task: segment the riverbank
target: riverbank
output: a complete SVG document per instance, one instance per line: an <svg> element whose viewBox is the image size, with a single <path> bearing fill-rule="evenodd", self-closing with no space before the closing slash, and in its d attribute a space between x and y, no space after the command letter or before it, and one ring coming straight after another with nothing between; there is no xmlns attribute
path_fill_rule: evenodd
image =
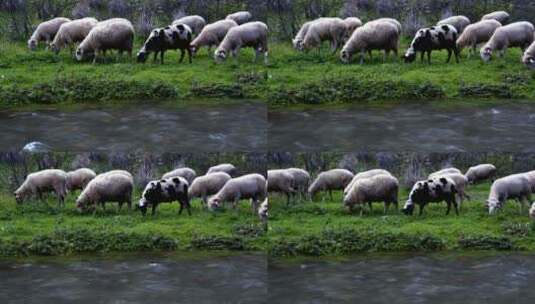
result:
<svg viewBox="0 0 535 304"><path fill-rule="evenodd" d="M270 65L252 64L252 52L246 49L237 61L231 61L217 65L204 49L200 51L193 64L177 64L177 52L168 52L165 65L149 63L143 65L126 58L116 60L114 56L109 56L102 64L76 63L66 51L58 56L44 50L29 53L24 44L1 43L0 51L0 105L22 106L29 104L51 104L63 102L86 103L97 103L113 101L127 102L133 100L169 100L187 102L201 98L208 99L234 98L267 100L271 105L359 103L378 101L400 102L405 101L455 100L496 98L505 99L535 99L535 75L520 63L520 50L511 50L504 59L498 59L486 65L478 58L463 58L461 64L445 64L446 54L437 51L433 58L434 64L430 66L421 63L405 64L398 60L384 63L377 52L374 61L361 66L356 63L344 66L336 55L330 55L326 48L320 55L315 51L306 54L298 53L288 44L272 44L270 54ZM409 44L405 40L402 45Z"/></svg>

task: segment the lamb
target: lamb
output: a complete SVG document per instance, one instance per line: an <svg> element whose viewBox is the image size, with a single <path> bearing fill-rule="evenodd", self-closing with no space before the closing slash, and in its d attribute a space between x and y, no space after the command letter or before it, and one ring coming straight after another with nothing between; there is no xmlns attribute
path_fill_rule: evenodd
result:
<svg viewBox="0 0 535 304"><path fill-rule="evenodd" d="M389 22L371 22L373 23L368 23L361 27L356 29L351 37L347 42L343 48L340 56L342 61L347 64L350 63L352 58L355 53L360 52L360 64L364 64L364 56L367 51L371 55L372 50L385 50L385 61L391 51L394 51L397 58L400 33L396 26Z"/></svg>
<svg viewBox="0 0 535 304"><path fill-rule="evenodd" d="M499 22L500 24L505 25L509 22L510 18L510 14L504 11L497 11L495 12L494 12L484 15L481 20L483 21L488 20L494 20Z"/></svg>
<svg viewBox="0 0 535 304"><path fill-rule="evenodd" d="M354 177L354 174L347 170L343 169L335 169L326 171L319 174L318 176L310 186L308 190L310 198L313 198L318 192L328 191L330 196L331 200L333 199L332 194L332 190L344 190Z"/></svg>
<svg viewBox="0 0 535 304"><path fill-rule="evenodd" d="M529 180L526 174L515 174L498 179L492 184L487 203L488 210L490 215L494 214L498 210L502 208L507 200L514 199L518 200L521 205L522 210L525 201L531 202L531 189Z"/></svg>
<svg viewBox="0 0 535 304"><path fill-rule="evenodd" d="M42 194L48 192L54 192L58 199L58 205L63 207L65 197L67 193L67 175L64 171L55 169L49 169L29 174L23 183L14 193L15 198L17 203L20 204L24 202L28 197L36 195L42 201Z"/></svg>
<svg viewBox="0 0 535 304"><path fill-rule="evenodd" d="M373 177L379 175L388 175L392 176L392 175L389 171L382 169L373 169L356 174L352 180L344 190L344 196L346 196L352 188L353 184L357 181L361 179L365 179Z"/></svg>
<svg viewBox="0 0 535 304"><path fill-rule="evenodd" d="M237 204L240 200L251 199L253 211L256 215L258 204L267 198L267 181L261 174L249 174L229 180L219 192L209 199L208 204L209 209L213 210L216 209L221 208L224 203L229 202L233 203L233 208L236 208Z"/></svg>
<svg viewBox="0 0 535 304"><path fill-rule="evenodd" d="M346 37L349 38L355 30L363 25L362 21L358 18L354 17L349 17L343 20L346 26Z"/></svg>
<svg viewBox="0 0 535 304"><path fill-rule="evenodd" d="M311 181L311 177L309 173L305 170L298 168L289 168L284 170L293 176L294 189L301 194L305 194L307 191L309 187Z"/></svg>
<svg viewBox="0 0 535 304"><path fill-rule="evenodd" d="M90 32L78 47L76 51L76 57L79 62L88 58L93 58L93 63L96 63L98 58L99 52L105 53L107 50L114 49L119 51L119 55L126 51L131 57L134 40L134 28L130 21L120 18L115 18L100 22L90 31Z"/></svg>
<svg viewBox="0 0 535 304"><path fill-rule="evenodd" d="M239 55L240 50L245 47L252 47L255 51L255 63L260 54L264 54L264 63L268 65L268 28L266 24L261 22L250 22L230 29L225 37L216 50L214 54L216 62L224 62L230 54L235 58Z"/></svg>
<svg viewBox="0 0 535 304"><path fill-rule="evenodd" d="M489 180L487 179L492 179L496 176L497 170L495 166L491 164L481 164L476 166L470 167L467 171L465 175L467 178L470 184L474 184L479 182Z"/></svg>
<svg viewBox="0 0 535 304"><path fill-rule="evenodd" d="M295 194L296 192L294 178L292 174L285 170L268 170L267 174L268 178L268 192L270 193L274 192L279 193L286 195L287 199L287 204L290 204L291 196Z"/></svg>
<svg viewBox="0 0 535 304"><path fill-rule="evenodd" d="M310 21L303 24L298 32L292 41L293 46L296 50L300 50L304 49L303 44L306 35L311 25L314 21Z"/></svg>
<svg viewBox="0 0 535 304"><path fill-rule="evenodd" d="M70 19L61 17L59 17L40 23L28 41L28 48L33 51L37 48L39 42L44 41L47 45L51 43L54 39L62 24L72 21Z"/></svg>
<svg viewBox="0 0 535 304"><path fill-rule="evenodd" d="M174 177L181 177L186 179L191 186L192 184L197 175L195 171L195 170L185 167L183 168L179 168L164 174L162 178L163 179L168 179Z"/></svg>
<svg viewBox="0 0 535 304"><path fill-rule="evenodd" d="M203 30L206 25L206 21L203 17L196 15L192 15L194 16L186 16L173 21L172 25L184 24L188 26L192 31L193 35L198 35Z"/></svg>
<svg viewBox="0 0 535 304"><path fill-rule="evenodd" d="M251 21L253 17L251 13L247 11L239 11L241 12L236 12L232 14L229 14L226 18L226 20L231 20L235 21L238 25L241 25L247 23Z"/></svg>
<svg viewBox="0 0 535 304"><path fill-rule="evenodd" d="M189 192L188 193L190 200L194 198L201 198L203 205L207 205L208 200L208 196L213 195L220 191L223 187L232 177L228 174L224 172L217 172L195 178L189 188Z"/></svg>
<svg viewBox="0 0 535 304"><path fill-rule="evenodd" d="M267 230L267 223L269 215L269 205L267 197L262 204L261 204L259 209L258 212L259 219L261 220Z"/></svg>
<svg viewBox="0 0 535 304"><path fill-rule="evenodd" d="M351 188L345 196L343 201L345 206L349 208L351 213L355 205L361 205L361 217L363 212L363 205L367 203L371 206L372 202L384 202L384 214L386 215L391 204L395 204L397 210L398 202L399 181L391 175L381 174L372 177L359 179L352 184Z"/></svg>
<svg viewBox="0 0 535 304"><path fill-rule="evenodd" d="M125 171L114 171L98 175L89 182L76 201L76 205L79 210L83 212L90 210L96 210L96 206L100 204L104 210L105 208L105 202L117 202L119 205L119 210L121 210L124 203L126 203L130 210L132 205L132 195L134 187L134 182L132 176Z"/></svg>
<svg viewBox="0 0 535 304"><path fill-rule="evenodd" d="M421 29L416 33L415 37L407 51L404 57L406 63L414 62L419 51L421 54L421 60L423 63L425 53L427 53L428 64L431 64L431 54L433 50L447 50L448 54L447 63L449 63L453 54L455 54L456 63L459 63L459 51L456 44L458 36L456 28L451 25L445 24L440 26Z"/></svg>
<svg viewBox="0 0 535 304"><path fill-rule="evenodd" d="M442 20L437 23L437 26L446 25L451 25L457 30L458 34L462 34L467 26L471 24L471 23L470 19L465 16L453 16Z"/></svg>
<svg viewBox="0 0 535 304"><path fill-rule="evenodd" d="M234 165L227 163L225 164L220 164L209 168L206 174L210 174L218 172L222 172L226 173L231 176L234 177L237 175L237 169Z"/></svg>
<svg viewBox="0 0 535 304"><path fill-rule="evenodd" d="M63 48L70 47L71 51L71 56L73 53L73 45L77 43L81 42L86 38L89 33L97 24L98 20L94 18L89 17L63 23L60 27L54 39L50 45L52 51L58 54Z"/></svg>
<svg viewBox="0 0 535 304"><path fill-rule="evenodd" d="M146 62L148 56L154 51L154 62L157 58L159 52L160 54L160 61L162 65L164 62L164 55L167 50L180 50L181 54L179 61L179 64L183 62L186 52L188 53L189 63L192 63L192 52L189 44L192 42L192 31L188 25L182 24L174 24L164 28L160 28L153 30L140 51L137 53L137 61L142 63Z"/></svg>
<svg viewBox="0 0 535 304"><path fill-rule="evenodd" d="M87 185L90 181L96 177L96 173L92 170L87 168L82 168L67 173L67 177L66 186L68 191L71 192L78 190L83 190Z"/></svg>
<svg viewBox="0 0 535 304"><path fill-rule="evenodd" d="M478 44L484 43L488 42L497 29L503 25L495 20L491 19L489 20L485 20L469 25L460 36L457 41L457 47L460 53L465 47L471 47L471 54L476 54L476 49Z"/></svg>
<svg viewBox="0 0 535 304"><path fill-rule="evenodd" d="M207 46L209 54L211 53L211 48L216 47L221 43L230 29L239 25L233 20L222 20L211 24L208 24L195 39L191 42L190 47L193 54L195 54L201 47Z"/></svg>
<svg viewBox="0 0 535 304"><path fill-rule="evenodd" d="M438 203L444 201L447 203L447 210L446 215L450 214L451 207L453 204L456 214L459 215L458 204L456 200L457 189L454 181L447 177L439 177L431 180L417 182L413 187L409 195L409 199L407 200L403 209L403 213L407 215L411 215L414 213L415 205L420 205L419 214L422 215L426 205L430 203Z"/></svg>
<svg viewBox="0 0 535 304"><path fill-rule="evenodd" d="M498 51L500 56L503 57L507 49L513 47L519 47L524 51L533 43L534 39L535 27L529 22L517 22L498 28L489 41L480 49L480 55L484 62L489 62L492 58L493 52Z"/></svg>
<svg viewBox="0 0 535 304"><path fill-rule="evenodd" d="M160 203L171 203L177 200L180 204L179 215L181 215L185 207L187 210L189 215L191 215L191 208L188 193L189 184L186 179L179 177L172 177L172 178L153 181L149 182L145 188L138 206L144 217L149 206L153 207L151 215L154 216L157 208Z"/></svg>
<svg viewBox="0 0 535 304"><path fill-rule="evenodd" d="M320 18L310 24L299 50L302 51L309 50L313 48L320 47L322 42L327 41L331 42L331 47L333 54L341 47L347 34L347 27L345 21L339 18Z"/></svg>
<svg viewBox="0 0 535 304"><path fill-rule="evenodd" d="M523 56L522 61L527 67L531 69L535 69L535 42L530 45L530 47L524 52Z"/></svg>

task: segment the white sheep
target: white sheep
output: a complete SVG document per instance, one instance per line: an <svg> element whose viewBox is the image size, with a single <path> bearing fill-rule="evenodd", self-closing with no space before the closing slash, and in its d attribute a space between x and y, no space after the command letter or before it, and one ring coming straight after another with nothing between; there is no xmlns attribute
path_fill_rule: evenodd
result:
<svg viewBox="0 0 535 304"><path fill-rule="evenodd" d="M59 17L40 23L28 41L28 48L31 50L35 50L37 47L39 42L44 41L48 45L53 41L62 24L72 21L70 19L61 17Z"/></svg>
<svg viewBox="0 0 535 304"><path fill-rule="evenodd" d="M186 16L173 21L172 25L185 24L189 26L191 28L193 35L198 35L203 30L206 25L206 21L203 17L196 15L192 15L194 16Z"/></svg>
<svg viewBox="0 0 535 304"><path fill-rule="evenodd" d="M296 193L294 178L292 174L285 170L268 170L267 174L268 178L267 180L268 184L268 193L280 193L286 195L287 199L287 204L290 204L291 197Z"/></svg>
<svg viewBox="0 0 535 304"><path fill-rule="evenodd" d="M492 180L496 175L497 171L496 167L494 165L490 164L479 164L481 165L474 166L469 168L465 174L469 182L469 183L473 184L490 179Z"/></svg>
<svg viewBox="0 0 535 304"><path fill-rule="evenodd" d="M67 177L66 186L68 191L71 192L78 190L83 190L87 185L90 181L96 177L96 173L92 170L87 168L81 168L73 171L67 172Z"/></svg>
<svg viewBox="0 0 535 304"><path fill-rule="evenodd" d="M442 20L437 23L437 26L444 25L451 25L456 28L457 32L460 34L462 34L467 26L471 24L471 23L470 19L465 16L453 16Z"/></svg>
<svg viewBox="0 0 535 304"><path fill-rule="evenodd" d="M525 173L525 174L528 179L528 181L530 185L531 193L535 194L535 171L532 171L530 172Z"/></svg>
<svg viewBox="0 0 535 304"><path fill-rule="evenodd" d="M510 14L504 11L497 11L495 12L494 12L484 15L481 20L495 20L499 22L503 25L505 25L509 22L510 18Z"/></svg>
<svg viewBox="0 0 535 304"><path fill-rule="evenodd" d="M477 53L477 45L479 44L488 42L491 38L497 29L503 25L499 22L490 18L489 20L485 20L472 24L465 28L464 32L461 34L457 40L457 46L460 52L466 47L469 47L471 51L470 55Z"/></svg>
<svg viewBox="0 0 535 304"><path fill-rule="evenodd" d="M535 69L535 41L534 44L533 42L524 53L522 59L522 61L527 67L531 69Z"/></svg>
<svg viewBox="0 0 535 304"><path fill-rule="evenodd" d="M498 179L492 184L487 203L489 214L494 214L495 212L503 207L507 200L515 199L519 201L522 210L525 202L531 202L531 188L529 180L526 174L515 174Z"/></svg>
<svg viewBox="0 0 535 304"><path fill-rule="evenodd" d="M397 210L398 206L398 199L399 183L397 179L391 175L381 174L368 178L362 178L355 181L348 192L344 197L343 201L345 206L349 208L351 212L352 212L355 205L360 205L361 217L363 213L363 205L367 204L370 205L375 202L384 202L384 214L386 215L391 204L395 204Z"/></svg>
<svg viewBox="0 0 535 304"><path fill-rule="evenodd" d="M368 22L367 24L380 23L386 22L391 24L395 26L398 31L398 32L401 37L402 31L402 24L397 20L393 18L380 18Z"/></svg>
<svg viewBox="0 0 535 304"><path fill-rule="evenodd" d="M269 216L269 200L266 198L262 203L259 208L258 213L259 219L261 220L267 230L267 224Z"/></svg>
<svg viewBox="0 0 535 304"><path fill-rule="evenodd" d="M148 183L144 190L138 206L142 214L145 215L148 207L152 207L152 211L151 215L155 216L157 207L160 203L172 203L177 200L180 204L179 215L181 215L185 207L189 215L191 215L191 210L188 192L189 184L186 179L178 176L177 176L166 179L152 181Z"/></svg>
<svg viewBox="0 0 535 304"><path fill-rule="evenodd" d="M450 212L452 204L457 215L459 215L459 207L456 198L457 191L455 183L453 180L447 177L438 177L438 178L417 182L413 187L409 195L409 198L406 202L402 212L407 215L411 215L414 213L415 205L419 205L419 215L422 216L425 206L430 203L438 203L444 201L447 203L447 210L446 214L447 216Z"/></svg>
<svg viewBox="0 0 535 304"><path fill-rule="evenodd" d="M73 54L73 48L74 44L82 42L87 36L92 29L97 25L98 21L97 19L89 17L85 18L79 19L64 23L61 25L54 39L50 45L52 52L53 50L56 54L60 52L63 48L70 47L71 55Z"/></svg>
<svg viewBox="0 0 535 304"><path fill-rule="evenodd" d="M356 174L348 185L344 190L344 197L348 194L352 187L355 182L361 179L364 179L373 177L379 175L389 175L393 176L389 171L382 169L371 169L373 170L364 171L357 174Z"/></svg>
<svg viewBox="0 0 535 304"><path fill-rule="evenodd" d="M253 17L251 13L247 11L241 11L237 12L227 15L226 19L235 21L238 25L241 25L247 23L251 21Z"/></svg>
<svg viewBox="0 0 535 304"><path fill-rule="evenodd" d="M212 210L220 208L227 202L231 202L234 208L236 208L239 201L250 199L252 207L253 214L256 214L259 203L267 198L267 182L265 177L259 174L249 174L240 177L234 178L228 181L219 192L210 198L208 202L208 207Z"/></svg>
<svg viewBox="0 0 535 304"><path fill-rule="evenodd" d="M359 18L355 17L349 17L343 20L346 26L346 37L349 38L355 30L363 25L363 23Z"/></svg>
<svg viewBox="0 0 535 304"><path fill-rule="evenodd" d="M305 170L298 168L287 168L289 169L285 169L285 171L292 175L293 179L294 185L295 190L302 195L307 193L309 186L310 186L311 178L310 174Z"/></svg>
<svg viewBox="0 0 535 304"><path fill-rule="evenodd" d="M461 170L451 167L449 168L445 168L435 172L429 174L428 178L431 179L434 177L443 175L448 174L462 174Z"/></svg>
<svg viewBox="0 0 535 304"><path fill-rule="evenodd" d="M130 174L126 174L126 171L115 171L101 174L92 179L79 196L76 201L76 206L80 211L95 210L98 205L101 205L104 210L106 202L115 202L119 204L119 210L121 209L123 204L126 203L130 210L132 205L132 195L134 187L134 181Z"/></svg>
<svg viewBox="0 0 535 304"><path fill-rule="evenodd" d="M100 22L90 31L90 32L78 47L76 51L76 57L79 61L93 57L93 63L96 63L98 56L100 52L104 53L111 49L118 50L121 55L125 50L131 57L134 40L134 28L130 21L120 18L115 18Z"/></svg>
<svg viewBox="0 0 535 304"><path fill-rule="evenodd" d="M331 200L333 199L332 195L332 191L340 190L344 190L354 177L353 173L347 170L343 169L334 169L320 173L310 186L308 190L309 195L312 199L317 193L321 192L328 191L330 196Z"/></svg>
<svg viewBox="0 0 535 304"><path fill-rule="evenodd" d="M169 172L165 173L162 177L162 179L168 179L174 177L182 177L186 179L190 185L191 185L193 181L196 177L197 176L196 172L193 169L186 167L182 168L178 168Z"/></svg>
<svg viewBox="0 0 535 304"><path fill-rule="evenodd" d="M206 174L210 174L218 172L223 172L233 177L237 175L237 169L234 165L229 163L224 163L226 164L220 164L209 168Z"/></svg>
<svg viewBox="0 0 535 304"><path fill-rule="evenodd" d="M255 50L255 57L254 61L256 62L257 58L262 54L264 55L264 63L268 64L268 27L265 23L259 22L249 22L230 29L227 34L214 53L215 62L224 62L230 54L235 58L238 56L241 49L249 46Z"/></svg>
<svg viewBox="0 0 535 304"><path fill-rule="evenodd" d="M221 20L207 25L206 25L197 37L192 41L190 46L193 53L195 54L201 47L207 46L210 55L212 47L217 47L225 37L230 29L239 25L233 20Z"/></svg>
<svg viewBox="0 0 535 304"><path fill-rule="evenodd" d="M498 28L489 41L480 49L480 54L483 61L488 62L492 59L493 52L497 51L502 58L505 55L507 48L518 47L524 51L533 43L534 39L535 27L529 22L517 22Z"/></svg>
<svg viewBox="0 0 535 304"><path fill-rule="evenodd" d="M194 198L201 198L203 205L207 206L208 197L215 194L220 191L223 187L232 177L228 174L224 172L217 172L198 177L194 179L190 187L188 193L190 200Z"/></svg>
<svg viewBox="0 0 535 304"><path fill-rule="evenodd" d="M309 50L313 48L319 48L324 41L329 41L331 45L331 49L333 54L342 46L346 36L347 30L346 24L341 18L319 18L310 24L299 50L302 51Z"/></svg>
<svg viewBox="0 0 535 304"><path fill-rule="evenodd" d="M313 21L309 21L303 24L300 29L296 35L292 40L293 47L297 50L302 50L303 48L303 43L306 35L311 25L315 20Z"/></svg>
<svg viewBox="0 0 535 304"><path fill-rule="evenodd" d="M343 48L339 58L345 63L350 63L354 54L358 52L360 55L360 64L364 64L364 56L367 51L371 55L371 50L384 50L385 62L391 50L394 52L396 57L398 56L398 49L400 34L396 26L392 23L383 21L385 22L378 22L368 23L363 26L356 29Z"/></svg>
<svg viewBox="0 0 535 304"><path fill-rule="evenodd" d="M67 175L64 171L56 169L49 169L29 174L23 183L14 193L16 201L20 204L29 197L36 196L42 201L42 193L54 192L58 199L58 205L64 205L64 200L67 193Z"/></svg>

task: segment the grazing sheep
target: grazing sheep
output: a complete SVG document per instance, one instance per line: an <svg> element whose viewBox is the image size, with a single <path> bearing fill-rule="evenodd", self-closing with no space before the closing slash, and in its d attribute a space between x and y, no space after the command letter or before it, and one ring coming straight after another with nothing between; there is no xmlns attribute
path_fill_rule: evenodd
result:
<svg viewBox="0 0 535 304"><path fill-rule="evenodd" d="M179 64L183 62L186 52L188 53L189 63L192 63L192 52L190 46L192 39L192 31L187 24L174 24L164 28L160 28L153 30L140 51L137 53L137 61L142 63L146 62L148 56L154 51L154 61L157 60L158 53L160 53L160 61L162 65L164 62L164 55L167 50L180 50L181 54L179 61Z"/></svg>
<svg viewBox="0 0 535 304"><path fill-rule="evenodd" d="M395 204L398 209L398 199L399 183L397 179L391 175L382 174L367 178L362 178L355 181L348 192L344 197L343 201L345 206L349 208L351 212L352 212L355 205L361 205L361 216L363 212L363 205L368 203L371 207L372 202L384 202L384 214L386 215L391 204Z"/></svg>
<svg viewBox="0 0 535 304"><path fill-rule="evenodd" d="M529 210L530 218L531 218L535 220L535 202L534 202L531 207L530 212Z"/></svg>
<svg viewBox="0 0 535 304"><path fill-rule="evenodd" d="M411 44L404 57L406 63L414 62L419 51L421 54L421 60L423 63L425 53L427 53L428 64L431 64L431 54L433 50L447 50L448 54L447 63L449 63L453 54L455 54L456 63L459 63L459 55L460 53L457 46L458 31L451 25L446 24L440 26L421 29L417 32Z"/></svg>
<svg viewBox="0 0 535 304"><path fill-rule="evenodd" d="M435 177L447 174L462 174L461 170L460 170L456 168L446 168L432 173L427 177L431 180L434 176Z"/></svg>
<svg viewBox="0 0 535 304"><path fill-rule="evenodd" d="M230 29L225 37L216 50L214 54L216 62L222 62L226 60L230 53L235 59L239 54L240 50L245 47L252 47L255 51L255 58L255 63L260 54L264 54L264 63L268 65L268 28L266 24L261 22L250 22Z"/></svg>
<svg viewBox="0 0 535 304"><path fill-rule="evenodd" d="M521 48L524 51L533 43L535 30L534 26L529 22L516 22L505 26L499 27L488 42L480 49L480 54L483 61L488 62L492 59L493 52L498 50L500 58L504 56L508 48L517 47Z"/></svg>
<svg viewBox="0 0 535 304"><path fill-rule="evenodd" d="M306 194L310 185L311 180L311 176L310 175L307 171L299 168L289 168L284 170L293 176L294 188L298 193L302 194Z"/></svg>
<svg viewBox="0 0 535 304"><path fill-rule="evenodd" d="M37 48L39 42L44 41L47 45L51 43L54 39L62 24L72 21L70 19L61 17L59 17L40 23L28 41L28 48L33 51Z"/></svg>
<svg viewBox="0 0 535 304"><path fill-rule="evenodd" d="M234 177L237 175L237 168L233 165L228 163L226 164L220 164L209 168L206 174L210 174L218 172L222 172L226 173L231 176Z"/></svg>
<svg viewBox="0 0 535 304"><path fill-rule="evenodd" d="M343 48L340 56L342 61L345 63L350 63L354 54L360 51L360 64L364 64L364 56L367 51L371 55L371 50L384 50L385 54L384 60L386 61L390 51L394 51L396 58L398 55L398 49L400 34L396 26L389 22L374 22L372 23L368 23L361 27L356 29Z"/></svg>
<svg viewBox="0 0 535 304"><path fill-rule="evenodd" d="M269 215L269 200L266 198L259 208L258 213L259 218L265 226L267 229L267 223Z"/></svg>
<svg viewBox="0 0 535 304"><path fill-rule="evenodd" d="M352 187L355 182L361 179L365 179L373 177L379 175L388 175L392 176L392 175L389 171L382 169L372 169L374 170L370 170L359 173L354 176L352 180L344 190L344 197L348 194Z"/></svg>
<svg viewBox="0 0 535 304"><path fill-rule="evenodd" d="M78 190L83 190L87 185L90 181L96 177L96 173L92 170L87 168L82 168L67 173L67 177L66 186L68 191L70 192Z"/></svg>
<svg viewBox="0 0 535 304"><path fill-rule="evenodd" d="M363 25L362 21L358 18L354 17L349 17L343 20L346 26L346 38L349 38L355 30Z"/></svg>
<svg viewBox="0 0 535 304"><path fill-rule="evenodd" d="M132 174L130 172L123 170L113 170L100 174L101 175L110 175L121 174L126 176L133 180L134 179Z"/></svg>
<svg viewBox="0 0 535 304"><path fill-rule="evenodd" d="M125 171L114 171L98 175L89 182L76 201L77 208L81 211L96 210L96 205L101 205L104 210L106 202L117 202L119 205L119 210L121 210L124 203L126 203L130 210L132 205L132 194L134 187L134 183L133 179L129 173Z"/></svg>
<svg viewBox="0 0 535 304"><path fill-rule="evenodd" d="M229 14L226 18L226 20L231 20L235 21L238 25L241 25L247 23L251 21L253 17L251 13L247 11L241 11L231 14Z"/></svg>
<svg viewBox="0 0 535 304"><path fill-rule="evenodd" d="M455 183L453 180L447 177L439 177L431 180L417 182L413 187L409 195L409 197L403 209L403 213L407 215L411 215L414 213L415 205L419 205L419 215L422 216L425 206L430 203L438 203L444 201L447 203L447 210L446 215L450 214L451 207L453 204L456 214L459 215L459 208L456 198L457 191Z"/></svg>
<svg viewBox="0 0 535 304"><path fill-rule="evenodd" d="M73 48L74 44L81 42L86 38L89 33L97 24L98 20L94 18L89 17L63 23L60 27L54 39L50 45L52 51L57 54L64 48L69 46L71 51L71 56L73 53Z"/></svg>
<svg viewBox="0 0 535 304"><path fill-rule="evenodd" d="M497 170L495 166L491 164L481 164L476 166L470 167L467 171L465 175L467 178L470 184L473 184L490 179L492 180L496 176Z"/></svg>
<svg viewBox="0 0 535 304"><path fill-rule="evenodd" d="M523 56L522 61L527 67L531 69L535 69L535 42L530 45L530 47L524 52Z"/></svg>
<svg viewBox="0 0 535 304"><path fill-rule="evenodd" d="M526 174L515 174L513 175L507 176L496 180L492 185L487 202L487 206L490 214L494 214L495 212L503 207L507 200L513 199L518 200L521 206L522 211L525 201L531 202L531 188L529 180Z"/></svg>
<svg viewBox="0 0 535 304"><path fill-rule="evenodd" d="M239 25L233 20L222 20L211 24L208 24L195 39L191 42L190 47L193 54L195 54L201 47L207 46L209 54L211 53L211 48L216 47L221 43L230 29Z"/></svg>
<svg viewBox="0 0 535 304"><path fill-rule="evenodd" d="M25 200L31 196L36 196L42 201L42 193L54 192L58 199L58 205L62 206L67 192L66 183L67 185L67 175L64 171L55 169L49 169L29 174L23 183L14 193L15 198L17 203L20 204Z"/></svg>
<svg viewBox="0 0 535 304"><path fill-rule="evenodd" d="M235 208L240 200L251 199L253 212L255 215L257 212L257 208L259 203L267 198L267 181L261 174L249 174L229 180L218 193L209 199L208 205L211 210L221 208L224 203L229 202L233 203L233 208Z"/></svg>
<svg viewBox="0 0 535 304"><path fill-rule="evenodd" d="M395 26L398 31L398 32L401 37L402 31L402 27L401 23L397 20L392 18L378 18L380 19L376 19L369 22L366 24L381 23L386 22L391 24Z"/></svg>
<svg viewBox="0 0 535 304"><path fill-rule="evenodd" d="M481 20L494 20L499 22L503 25L505 25L509 22L510 18L510 14L504 11L497 11L495 12L494 12L484 15Z"/></svg>
<svg viewBox="0 0 535 304"><path fill-rule="evenodd" d="M304 50L303 43L306 35L311 25L315 20L314 21L310 21L303 24L298 32L292 41L293 47L297 50Z"/></svg>
<svg viewBox="0 0 535 304"><path fill-rule="evenodd" d="M469 25L460 36L457 41L457 47L460 53L466 47L470 47L470 55L476 54L477 50L477 45L479 44L488 42L497 29L503 25L495 20L490 20L485 20Z"/></svg>
<svg viewBox="0 0 535 304"><path fill-rule="evenodd" d="M458 34L462 34L466 27L471 24L471 23L470 19L465 16L453 16L442 20L437 23L437 26L446 25L450 25L454 27L457 31Z"/></svg>
<svg viewBox="0 0 535 304"><path fill-rule="evenodd" d="M179 168L164 174L162 178L163 179L168 179L174 177L181 177L186 179L190 185L191 185L193 181L196 177L197 176L196 171L190 168L185 167L183 168Z"/></svg>
<svg viewBox="0 0 535 304"><path fill-rule="evenodd" d="M111 49L118 50L120 55L125 51L131 56L134 42L134 28L130 21L120 18L115 18L100 22L90 31L90 32L78 47L76 51L76 57L78 61L81 61L93 57L93 63L96 63L98 58L99 52L105 53L106 51Z"/></svg>
<svg viewBox="0 0 535 304"><path fill-rule="evenodd" d="M460 173L445 173L447 174L435 175L430 176L430 179L434 179L442 177L445 177L450 179L453 180L456 186L457 193L458 199L458 205L462 207L465 198L466 199L471 200L470 196L466 193L466 189L468 186L469 182L465 175L464 175Z"/></svg>
<svg viewBox="0 0 535 304"><path fill-rule="evenodd" d="M344 190L354 177L354 174L347 170L343 169L335 169L326 171L319 174L318 176L310 186L308 190L310 198L313 198L318 192L328 191L330 196L331 200L333 199L332 194L332 190Z"/></svg>
<svg viewBox="0 0 535 304"><path fill-rule="evenodd" d="M206 21L203 17L196 15L192 15L194 16L186 16L173 21L172 25L184 24L188 26L192 31L193 36L194 35L198 35L203 30L206 25Z"/></svg>
<svg viewBox="0 0 535 304"><path fill-rule="evenodd" d="M528 179L528 181L530 185L531 193L534 193L535 195L535 171L531 171L531 172L524 173Z"/></svg>
<svg viewBox="0 0 535 304"><path fill-rule="evenodd" d="M203 205L207 205L208 200L208 196L213 195L220 191L223 187L232 177L228 174L224 172L217 172L195 178L192 183L189 189L189 196L190 200L194 198L201 198Z"/></svg>
<svg viewBox="0 0 535 304"><path fill-rule="evenodd" d="M319 48L324 41L328 41L331 43L331 47L333 54L342 46L346 36L347 30L346 24L341 18L320 18L316 20L309 26L299 50L302 51L309 50L313 48Z"/></svg>
<svg viewBox="0 0 535 304"><path fill-rule="evenodd" d="M292 174L291 174L285 170L268 170L267 174L268 178L268 192L270 193L274 192L279 193L286 195L287 199L287 204L290 204L291 196L295 194L296 192L294 179Z"/></svg>
<svg viewBox="0 0 535 304"><path fill-rule="evenodd" d="M142 214L146 216L147 209L150 205L152 207L152 211L151 215L154 216L156 212L157 206L161 203L172 203L177 200L180 204L179 215L181 215L185 207L191 216L190 203L188 192L189 184L186 179L177 176L172 178L149 182L145 188L139 203L139 208Z"/></svg>

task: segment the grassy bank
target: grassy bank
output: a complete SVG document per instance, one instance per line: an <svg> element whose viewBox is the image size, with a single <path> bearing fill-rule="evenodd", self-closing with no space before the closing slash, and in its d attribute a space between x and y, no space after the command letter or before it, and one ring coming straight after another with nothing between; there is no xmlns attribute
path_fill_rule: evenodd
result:
<svg viewBox="0 0 535 304"><path fill-rule="evenodd" d="M142 65L126 58L117 61L113 56L96 65L75 62L66 51L58 56L44 50L30 53L22 43L17 44L2 42L0 46L0 105L16 105L37 103L78 102L97 102L140 100L173 100L184 101L202 98L234 98L261 99L277 105L295 104L344 103L358 103L381 100L398 101L495 98L504 99L535 99L535 75L520 64L520 50L511 50L505 59L496 60L489 64L483 64L479 58L463 59L461 64L445 64L446 54L438 52L433 58L434 64L430 66L419 63L408 65L399 60L384 63L377 52L374 61L361 66L357 64L342 65L336 55L331 56L325 48L320 55L315 51L305 54L294 51L289 44L272 44L270 54L271 58L268 66L252 63L252 52L246 49L237 61L230 61L221 65L215 64L205 49L201 50L193 64L178 65L176 52L169 52L165 65L149 63ZM405 40L402 45L409 44Z"/></svg>
<svg viewBox="0 0 535 304"><path fill-rule="evenodd" d="M391 211L390 215L384 216L382 205L376 204L372 215L368 212L361 218L358 213L351 214L343 208L341 194L337 193L332 201L325 195L325 202L319 197L317 203L303 202L287 206L285 199L275 196L270 199L270 255L275 256L340 256L371 252L408 252L494 250L535 250L535 225L527 218L527 210L521 215L517 203L509 201L502 213L488 217L484 205L491 184L484 184L470 188L468 192L473 199L463 205L460 217L453 215L445 216L446 204L434 204L426 208L426 213L421 217L410 217ZM408 195L405 190L400 195L400 202L404 202Z"/></svg>

